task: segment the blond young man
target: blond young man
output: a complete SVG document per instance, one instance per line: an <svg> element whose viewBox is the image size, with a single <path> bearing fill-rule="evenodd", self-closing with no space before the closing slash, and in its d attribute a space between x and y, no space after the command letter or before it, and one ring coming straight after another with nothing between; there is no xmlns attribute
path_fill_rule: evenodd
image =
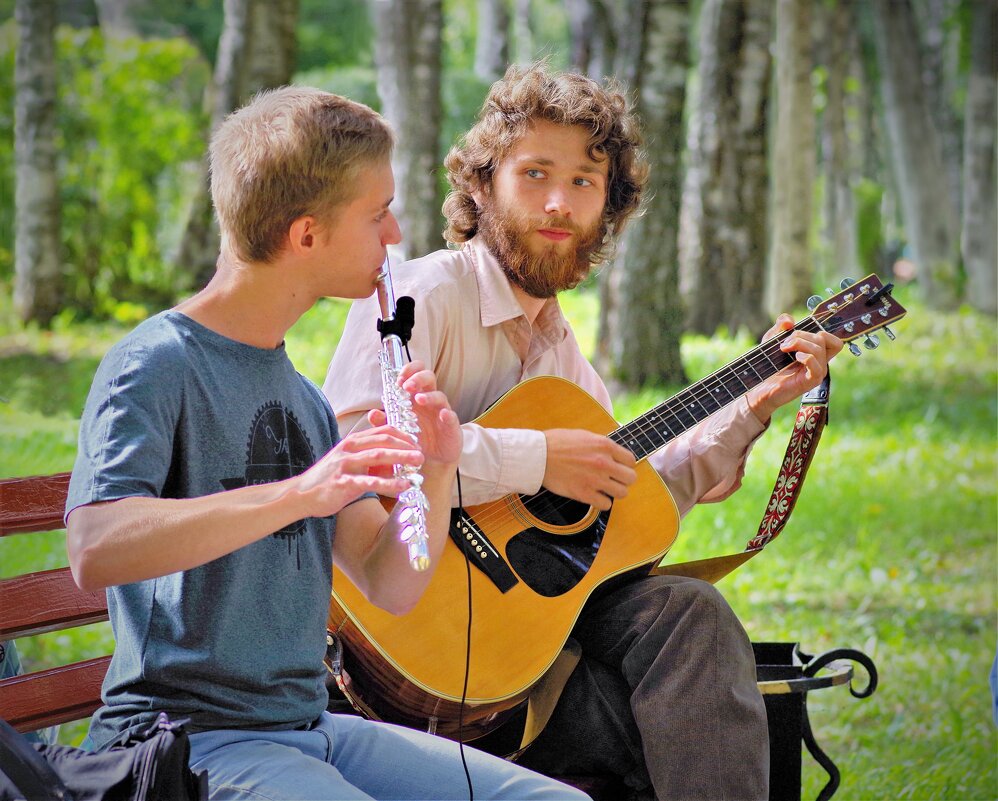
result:
<svg viewBox="0 0 998 801"><path fill-rule="evenodd" d="M385 122L369 108L318 90L287 88L262 94L223 122L210 143L212 193L223 237L217 272L205 290L142 324L107 353L86 404L67 506L68 549L74 577L83 589L106 588L117 645L88 740L103 749L124 732L147 728L161 711L190 721L193 769L207 771L212 799L460 798L466 793L465 775L456 745L429 735L328 713L323 658L333 562L379 606L399 614L415 604L431 575L411 570L395 514L387 515L372 493L391 496L405 488L391 470L395 464L419 465L431 507L428 520L430 556L438 556L446 535L447 508L463 435L432 373L415 363L402 372L401 386L411 394L423 433L418 445L374 412L369 429L340 439L333 415L317 387L295 371L283 348L286 331L320 296L363 298L372 294L387 247L401 238L389 206L395 190L389 162L393 138ZM574 790L490 756L468 750L469 768L479 795L490 798L585 798Z"/></svg>
<svg viewBox="0 0 998 801"><path fill-rule="evenodd" d="M557 292L576 285L605 257L639 203L647 169L639 154L640 134L623 96L584 77L535 67L511 68L491 89L477 121L445 161L452 190L444 206L448 239L460 249L441 251L396 267L394 288L417 299L417 323L410 345L413 355L431 367L462 422L473 420L514 385L533 376L552 374L574 381L610 411L608 390L581 352L557 302ZM757 688L751 644L733 612L713 586L690 579L647 577L613 582L589 599L572 633L584 655L568 681L548 726L519 761L548 773L606 772L621 776L637 798L679 799L766 798L768 794L768 745L765 708ZM490 429L466 422L460 466L464 504L481 504L512 492L532 494L542 488L605 511L636 480L634 455L604 436L580 429ZM776 408L818 384L841 343L832 336L797 333L782 346L797 362L650 457L684 514L696 503L722 500L739 488L748 451ZM324 386L343 431L364 430L367 414L381 402L368 332L378 311L372 302L354 303ZM782 314L774 330L793 327L790 317Z"/></svg>

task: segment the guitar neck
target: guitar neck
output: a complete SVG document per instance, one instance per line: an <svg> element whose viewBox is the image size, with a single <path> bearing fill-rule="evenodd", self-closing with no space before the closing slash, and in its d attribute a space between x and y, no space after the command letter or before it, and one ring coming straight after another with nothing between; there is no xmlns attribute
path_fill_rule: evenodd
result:
<svg viewBox="0 0 998 801"><path fill-rule="evenodd" d="M786 331L766 341L714 373L678 393L610 434L611 439L629 449L639 461L647 457L709 416L734 401L771 376L793 363L795 357L779 349L781 344L794 330L817 332L823 330L813 317L807 317L790 331Z"/></svg>

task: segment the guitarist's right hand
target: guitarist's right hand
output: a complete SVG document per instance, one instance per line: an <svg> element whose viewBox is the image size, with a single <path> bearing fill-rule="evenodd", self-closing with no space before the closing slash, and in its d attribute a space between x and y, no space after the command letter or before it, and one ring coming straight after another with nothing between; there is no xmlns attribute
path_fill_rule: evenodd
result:
<svg viewBox="0 0 998 801"><path fill-rule="evenodd" d="M595 507L604 511L609 509L613 499L626 497L628 487L636 481L635 458L631 452L605 436L582 429L549 429L544 431L547 454L543 486L551 492Z"/></svg>

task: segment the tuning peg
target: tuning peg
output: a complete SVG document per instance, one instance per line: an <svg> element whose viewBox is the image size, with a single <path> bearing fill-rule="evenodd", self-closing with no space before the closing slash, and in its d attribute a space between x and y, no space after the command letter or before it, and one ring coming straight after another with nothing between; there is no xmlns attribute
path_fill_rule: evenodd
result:
<svg viewBox="0 0 998 801"><path fill-rule="evenodd" d="M867 335L864 341L864 346L869 350L873 350L880 346L880 341L879 337L875 334Z"/></svg>
<svg viewBox="0 0 998 801"><path fill-rule="evenodd" d="M848 349L852 355L857 357L861 356L862 352L855 342L850 342L848 345Z"/></svg>
<svg viewBox="0 0 998 801"><path fill-rule="evenodd" d="M822 301L822 296L815 294L817 295L813 295L807 299L806 304L809 310L814 311L817 307Z"/></svg>
<svg viewBox="0 0 998 801"><path fill-rule="evenodd" d="M849 277L846 277L841 280L839 285L841 289L845 289L854 284L855 280Z"/></svg>
<svg viewBox="0 0 998 801"><path fill-rule="evenodd" d="M882 330L883 330L886 336L892 341L896 340L896 336L893 331L886 326L884 326Z"/></svg>

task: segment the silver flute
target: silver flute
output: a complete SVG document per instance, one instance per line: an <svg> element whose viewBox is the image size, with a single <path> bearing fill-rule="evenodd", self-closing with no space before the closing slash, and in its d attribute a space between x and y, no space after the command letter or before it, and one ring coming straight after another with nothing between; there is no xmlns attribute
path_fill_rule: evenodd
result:
<svg viewBox="0 0 998 801"><path fill-rule="evenodd" d="M377 291L382 315L378 325L382 340L379 358L383 388L383 402L388 424L412 436L418 441L420 430L417 418L412 407L412 398L399 384L399 375L405 363L403 352L404 342L399 332L396 304L388 259L387 256L378 279ZM429 505L422 488L423 478L417 467L409 465L394 465L394 475L408 480L410 486L399 495L398 503L402 508L398 516L401 524L400 538L407 546L410 565L415 571L425 571L430 565L426 517ZM406 309L411 313L411 306Z"/></svg>

